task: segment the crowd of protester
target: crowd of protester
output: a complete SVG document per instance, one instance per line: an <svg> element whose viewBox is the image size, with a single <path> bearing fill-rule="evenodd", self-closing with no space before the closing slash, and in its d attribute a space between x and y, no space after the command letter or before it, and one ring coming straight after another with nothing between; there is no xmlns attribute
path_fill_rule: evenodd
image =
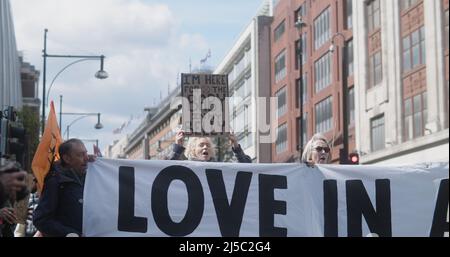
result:
<svg viewBox="0 0 450 257"><path fill-rule="evenodd" d="M71 139L62 143L59 147L59 153L60 159L54 163L45 179L43 190L40 196L37 187L37 180L30 175L32 183L27 183L27 172L22 170L17 162L2 159L0 170L0 237L10 237L17 236L21 237L44 236L62 237L69 236L82 236L82 218L84 182L89 161L95 161L95 156L89 156L82 141L78 139ZM185 134L183 130L177 131L172 153L164 159L169 160L183 160L209 162L216 161L216 148L211 137L190 137L185 149ZM302 162L313 168L315 164L326 164L331 162L330 146L326 138L320 134L315 134L307 144L301 158ZM243 163L252 163L251 158L244 153L234 134L230 133L228 137L232 151L237 161ZM18 209L16 203L20 201L27 201L25 217L20 223Z"/></svg>

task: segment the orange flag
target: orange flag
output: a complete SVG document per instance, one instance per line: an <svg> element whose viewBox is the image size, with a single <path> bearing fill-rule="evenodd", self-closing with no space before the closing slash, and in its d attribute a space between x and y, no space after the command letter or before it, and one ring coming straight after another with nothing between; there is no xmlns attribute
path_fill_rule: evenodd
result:
<svg viewBox="0 0 450 257"><path fill-rule="evenodd" d="M42 191L44 184L44 180L50 169L50 168L54 161L59 160L59 153L58 155L59 146L63 141L61 137L60 132L58 125L55 111L53 101L52 101L50 105L50 109L44 133L39 144L36 152L33 159L32 164L32 170L37 180L37 184L39 192L43 192Z"/></svg>

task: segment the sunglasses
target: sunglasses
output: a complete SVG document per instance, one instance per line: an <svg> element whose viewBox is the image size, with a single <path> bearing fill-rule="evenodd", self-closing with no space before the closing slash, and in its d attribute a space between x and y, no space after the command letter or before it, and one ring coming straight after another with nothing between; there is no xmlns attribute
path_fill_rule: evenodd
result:
<svg viewBox="0 0 450 257"><path fill-rule="evenodd" d="M330 152L330 148L328 147L317 147L316 146L315 151L320 152L325 151L323 152L328 153Z"/></svg>

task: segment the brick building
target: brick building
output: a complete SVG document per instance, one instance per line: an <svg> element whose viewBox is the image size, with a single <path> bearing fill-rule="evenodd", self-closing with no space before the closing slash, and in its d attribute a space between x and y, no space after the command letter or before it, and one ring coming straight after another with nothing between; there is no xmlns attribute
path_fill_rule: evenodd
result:
<svg viewBox="0 0 450 257"><path fill-rule="evenodd" d="M277 131L277 141L272 147L272 162L287 162L298 161L300 157L300 107L300 63L302 63L303 83L303 144L305 145L311 136L319 132L325 134L332 144L332 162L339 162L339 150L342 146L342 133L343 129L342 114L342 91L343 85L341 64L343 56L341 52L343 44L346 44L348 50L346 54L348 77L344 78L349 90L348 110L349 120L349 152L354 151L355 141L354 130L355 112L354 105L353 52L352 33L353 23L352 0L285 0L277 2L274 8L274 20L272 24L271 70L272 78L271 95L278 98L277 110L278 122L274 124ZM300 15L306 25L299 30L294 26ZM302 35L302 48L300 48L300 30ZM335 44L334 51L330 49L334 40ZM300 60L300 49L302 49L302 60ZM343 35L343 37L337 36L337 32Z"/></svg>

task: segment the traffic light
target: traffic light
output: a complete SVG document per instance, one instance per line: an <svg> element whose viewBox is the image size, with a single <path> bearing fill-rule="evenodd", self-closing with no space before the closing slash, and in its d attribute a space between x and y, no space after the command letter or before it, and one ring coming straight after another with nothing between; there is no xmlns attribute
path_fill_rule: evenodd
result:
<svg viewBox="0 0 450 257"><path fill-rule="evenodd" d="M14 159L20 163L24 168L25 161L27 140L26 137L26 130L14 122L8 122L7 134L6 149L6 154L10 156L10 158Z"/></svg>
<svg viewBox="0 0 450 257"><path fill-rule="evenodd" d="M349 164L354 165L359 165L359 154L357 153L350 153L349 156Z"/></svg>
<svg viewBox="0 0 450 257"><path fill-rule="evenodd" d="M5 154L6 156L6 143L8 140L7 136L8 120L1 117L0 118L0 154L0 158L4 157Z"/></svg>

